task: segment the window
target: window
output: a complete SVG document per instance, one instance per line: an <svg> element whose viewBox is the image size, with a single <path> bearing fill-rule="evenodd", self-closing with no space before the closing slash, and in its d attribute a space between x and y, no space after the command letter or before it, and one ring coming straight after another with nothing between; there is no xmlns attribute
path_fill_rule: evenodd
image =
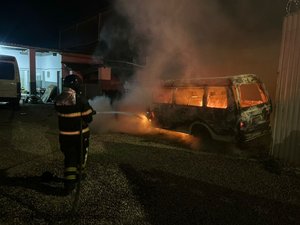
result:
<svg viewBox="0 0 300 225"><path fill-rule="evenodd" d="M169 88L160 88L156 90L153 94L153 102L158 103L172 103L173 97L173 89Z"/></svg>
<svg viewBox="0 0 300 225"><path fill-rule="evenodd" d="M261 84L257 83L253 83L255 84L248 84L242 85L238 87L240 95L240 99L241 105L242 108L260 104L264 103L268 101L267 97L264 92L262 87Z"/></svg>
<svg viewBox="0 0 300 225"><path fill-rule="evenodd" d="M0 62L0 79L9 80L14 80L15 75L14 74L14 65L12 63Z"/></svg>
<svg viewBox="0 0 300 225"><path fill-rule="evenodd" d="M47 78L50 78L50 71L47 71Z"/></svg>
<svg viewBox="0 0 300 225"><path fill-rule="evenodd" d="M212 88L208 88L207 99L207 107L214 108L227 108L228 105L226 88L224 87L210 87Z"/></svg>
<svg viewBox="0 0 300 225"><path fill-rule="evenodd" d="M175 95L176 104L181 105L186 105L199 106L203 106L203 101L204 89L202 88L177 88Z"/></svg>

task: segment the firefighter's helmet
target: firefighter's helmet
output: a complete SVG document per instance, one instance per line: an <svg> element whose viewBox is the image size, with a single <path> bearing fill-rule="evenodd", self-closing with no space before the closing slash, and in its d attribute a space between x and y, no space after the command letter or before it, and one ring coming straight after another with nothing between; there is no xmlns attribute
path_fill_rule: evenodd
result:
<svg viewBox="0 0 300 225"><path fill-rule="evenodd" d="M82 85L82 81L78 76L74 75L68 75L64 80L63 86L66 87L70 88L76 91L77 92L79 92L81 88Z"/></svg>

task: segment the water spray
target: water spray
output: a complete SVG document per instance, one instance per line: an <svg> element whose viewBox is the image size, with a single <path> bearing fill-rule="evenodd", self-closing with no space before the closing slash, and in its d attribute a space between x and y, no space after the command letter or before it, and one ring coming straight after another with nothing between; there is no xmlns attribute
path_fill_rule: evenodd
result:
<svg viewBox="0 0 300 225"><path fill-rule="evenodd" d="M142 117L136 114L128 112L116 111L109 111L97 112L97 111L93 114L122 114L130 116L139 117L137 118L143 119Z"/></svg>

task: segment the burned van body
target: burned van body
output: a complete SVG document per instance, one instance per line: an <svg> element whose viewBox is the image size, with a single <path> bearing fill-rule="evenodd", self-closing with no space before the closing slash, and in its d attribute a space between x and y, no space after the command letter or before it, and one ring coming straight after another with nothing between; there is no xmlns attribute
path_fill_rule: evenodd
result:
<svg viewBox="0 0 300 225"><path fill-rule="evenodd" d="M208 78L168 80L162 81L158 88L153 91L153 102L148 113L148 118L154 123L163 128L191 134L206 139L210 139L231 142L243 142L251 140L264 135L270 132L270 117L272 110L272 103L264 84L258 76L253 74Z"/></svg>

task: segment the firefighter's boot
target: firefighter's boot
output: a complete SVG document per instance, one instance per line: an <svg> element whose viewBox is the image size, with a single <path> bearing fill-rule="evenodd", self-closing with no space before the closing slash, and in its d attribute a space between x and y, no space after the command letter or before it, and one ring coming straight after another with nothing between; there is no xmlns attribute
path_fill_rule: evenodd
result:
<svg viewBox="0 0 300 225"><path fill-rule="evenodd" d="M75 167L66 167L68 168L65 168L64 176L65 174L64 181L64 194L67 195L68 195L75 189L76 185L76 180L77 168Z"/></svg>

